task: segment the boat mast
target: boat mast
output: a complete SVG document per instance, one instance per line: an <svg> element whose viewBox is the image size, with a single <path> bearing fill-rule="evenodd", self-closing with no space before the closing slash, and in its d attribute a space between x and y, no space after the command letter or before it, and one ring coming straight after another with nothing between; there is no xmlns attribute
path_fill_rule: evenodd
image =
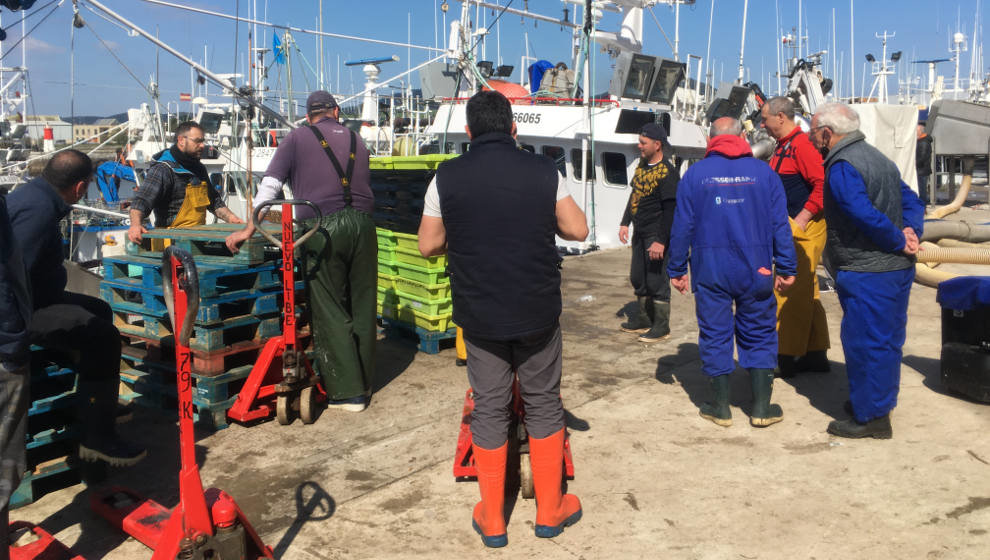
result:
<svg viewBox="0 0 990 560"><path fill-rule="evenodd" d="M741 85L744 80L744 55L746 31L746 24L748 8L748 0L744 0L744 7L742 23L742 34L740 51L739 62L739 71L737 81Z"/></svg>

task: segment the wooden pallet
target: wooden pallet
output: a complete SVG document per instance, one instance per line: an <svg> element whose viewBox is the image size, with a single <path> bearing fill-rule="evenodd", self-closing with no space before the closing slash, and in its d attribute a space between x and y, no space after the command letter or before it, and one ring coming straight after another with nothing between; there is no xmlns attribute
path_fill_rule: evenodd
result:
<svg viewBox="0 0 990 560"><path fill-rule="evenodd" d="M200 297L205 298L221 297L233 292L248 291L264 291L280 288L282 284L282 277L279 263L270 263L254 266L232 265L226 266L209 262L203 263L197 261ZM160 291L162 286L161 257L157 258L133 255L124 255L103 258L104 279L115 284Z"/></svg>
<svg viewBox="0 0 990 560"><path fill-rule="evenodd" d="M241 341L215 351L193 350L191 369L193 373L206 377L212 377L229 371L234 368L255 363L267 341ZM125 335L121 358L132 367L142 369L145 365L174 373L175 369L174 355L174 347L171 339L155 340L132 335ZM301 327L297 334L302 349L308 348L311 341L309 327Z"/></svg>
<svg viewBox="0 0 990 560"><path fill-rule="evenodd" d="M194 421L206 427L216 430L224 429L229 425L226 412L236 402L237 394L251 371L253 364L236 367L225 373L214 376L204 376L193 373L193 391ZM175 410L177 405L176 381L174 367L170 373L150 368L142 369L132 368L121 372L121 381L124 388L121 392L120 399L125 402L132 402L138 405L163 410Z"/></svg>
<svg viewBox="0 0 990 560"><path fill-rule="evenodd" d="M222 324L227 317L240 317L245 316L266 317L280 312L282 295L281 291L273 291L261 292L242 290L223 296L201 299L198 306L196 324L202 326L214 326ZM101 299L110 304L111 308L115 311L166 318L168 313L163 293L160 289L135 288L126 284L119 284L104 280L100 285Z"/></svg>
<svg viewBox="0 0 990 560"><path fill-rule="evenodd" d="M249 341L262 342L271 337L281 334L282 318L277 315L261 318L252 316L232 317L214 326L195 326L188 345L191 349L206 352L217 351L228 347L235 343ZM114 324L122 334L136 336L160 342L173 337L171 324L167 316L158 316L114 309Z"/></svg>
<svg viewBox="0 0 990 560"><path fill-rule="evenodd" d="M440 352L442 345L447 346L446 341L453 341L456 337L456 328L452 328L444 332L431 331L412 325L385 317L379 317L386 331L392 331L401 333L409 337L414 337L418 339L417 349L428 354L436 354Z"/></svg>
<svg viewBox="0 0 990 560"><path fill-rule="evenodd" d="M225 243L226 237L235 231L239 231L244 226L237 224L212 224L191 228L170 229L166 228L154 229L144 234L141 245L127 243L127 253L150 257L161 257L161 251L154 248L157 244L152 240L168 240L171 244L187 251L198 261L248 265L259 264L266 260L266 248L268 241L259 235L254 236L243 243L238 254L231 254ZM281 237L281 227L274 225L264 225L274 237Z"/></svg>

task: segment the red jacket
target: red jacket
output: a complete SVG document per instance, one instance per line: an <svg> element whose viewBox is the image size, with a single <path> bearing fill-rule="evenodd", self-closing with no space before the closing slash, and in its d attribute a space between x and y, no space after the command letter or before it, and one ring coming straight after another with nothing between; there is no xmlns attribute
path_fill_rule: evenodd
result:
<svg viewBox="0 0 990 560"><path fill-rule="evenodd" d="M777 142L777 146L770 160L769 164L780 176L785 188L789 216L794 217L802 208L807 210L813 215L819 215L823 210L823 198L824 170L822 157L809 138L800 128L796 127L792 132Z"/></svg>

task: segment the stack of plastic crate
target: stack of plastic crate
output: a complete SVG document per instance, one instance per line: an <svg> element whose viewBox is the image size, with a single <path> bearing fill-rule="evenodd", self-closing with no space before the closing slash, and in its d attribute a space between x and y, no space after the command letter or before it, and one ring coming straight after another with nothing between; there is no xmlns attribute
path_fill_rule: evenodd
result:
<svg viewBox="0 0 990 560"><path fill-rule="evenodd" d="M452 305L449 280L446 271L446 256L424 257L419 254L417 236L378 228L379 251L378 268L378 311L383 320L392 326L403 327L416 333L420 339L420 349L433 354L439 351L439 341L455 336L456 331L452 321Z"/></svg>

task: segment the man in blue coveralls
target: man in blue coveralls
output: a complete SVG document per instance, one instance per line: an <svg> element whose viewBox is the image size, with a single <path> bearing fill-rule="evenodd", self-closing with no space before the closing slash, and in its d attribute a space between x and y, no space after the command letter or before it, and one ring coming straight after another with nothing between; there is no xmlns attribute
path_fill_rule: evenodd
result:
<svg viewBox="0 0 990 560"><path fill-rule="evenodd" d="M704 373L709 376L715 400L701 406L700 415L723 427L731 426L729 375L735 368L733 357L733 333L738 346L739 364L749 370L754 401L750 421L753 426L764 427L783 420L780 405L770 403L777 356L776 305L774 290L783 291L793 285L797 264L783 186L779 177L766 163L754 158L739 120L724 116L712 124L706 158L690 167L678 186L676 207L671 239L668 272L673 286L682 293L687 293L689 283L687 272L690 249L691 288L695 294L700 350Z"/></svg>
<svg viewBox="0 0 990 560"><path fill-rule="evenodd" d="M915 272L915 259L923 226L924 206L915 193L902 181L896 165L865 140L858 115L846 105L833 103L821 106L814 115L810 136L816 147L825 154L826 179L824 203L827 226L826 262L836 283L839 300L844 312L840 335L845 356L850 398L847 410L853 418L829 423L827 432L840 437L886 439L893 436L889 415L895 406L899 388L902 347L905 340L909 295Z"/></svg>

